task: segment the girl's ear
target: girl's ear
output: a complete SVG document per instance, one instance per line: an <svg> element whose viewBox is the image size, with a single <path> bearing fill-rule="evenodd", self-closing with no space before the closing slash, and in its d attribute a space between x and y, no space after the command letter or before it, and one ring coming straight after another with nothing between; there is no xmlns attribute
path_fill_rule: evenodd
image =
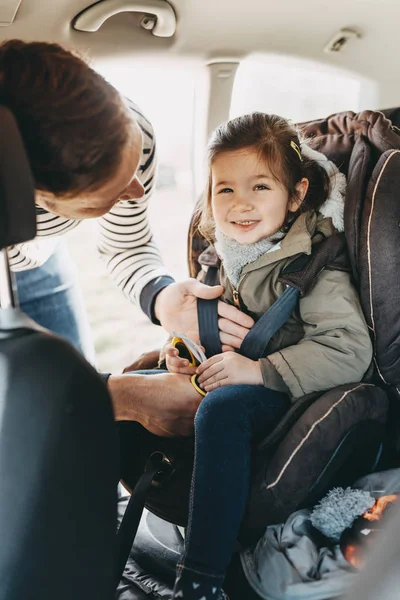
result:
<svg viewBox="0 0 400 600"><path fill-rule="evenodd" d="M307 193L309 186L309 180L306 178L302 178L295 186L297 197L290 200L288 206L289 212L296 212L300 207Z"/></svg>

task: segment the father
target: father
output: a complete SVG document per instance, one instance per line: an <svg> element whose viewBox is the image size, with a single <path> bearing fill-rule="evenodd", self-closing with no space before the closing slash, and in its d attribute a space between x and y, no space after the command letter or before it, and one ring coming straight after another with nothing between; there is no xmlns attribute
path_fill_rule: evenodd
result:
<svg viewBox="0 0 400 600"><path fill-rule="evenodd" d="M17 271L21 307L40 324L65 337L82 350L83 346L77 311L62 272L68 260L63 255L54 269L55 243L62 235L78 226L82 219L97 218L99 225L99 249L110 274L131 301L140 305L145 314L168 331L176 330L198 339L197 298L212 299L222 294L222 287L210 288L193 279L177 283L168 275L153 240L147 217L147 205L154 184L156 157L156 148L151 125L135 104L123 100L115 89L79 57L58 45L39 42L26 43L19 40L10 40L0 45L0 71L1 103L12 111L17 121L31 167L35 186L37 237L33 242L8 248L12 271ZM192 429L193 418L199 399L187 376L161 374L148 379L140 375L110 376L108 382L116 419L137 421L150 431L165 436L187 435ZM253 320L230 306L220 303L220 338L225 349L239 347ZM44 277L37 276L43 268Z"/></svg>

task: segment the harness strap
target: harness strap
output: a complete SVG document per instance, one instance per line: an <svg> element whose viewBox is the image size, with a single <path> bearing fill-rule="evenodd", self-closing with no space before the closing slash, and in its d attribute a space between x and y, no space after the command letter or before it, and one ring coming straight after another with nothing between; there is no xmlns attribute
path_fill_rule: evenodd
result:
<svg viewBox="0 0 400 600"><path fill-rule="evenodd" d="M140 478L134 489L130 498L117 534L117 554L115 580L116 587L120 581L128 559L135 536L137 532L147 496L149 490L151 486L154 477L159 470L155 468L151 471L145 472Z"/></svg>
<svg viewBox="0 0 400 600"><path fill-rule="evenodd" d="M287 321L297 306L300 294L298 289L288 286L284 292L260 318L253 326L244 339L238 352L242 355L253 360L257 360L264 356L268 345L271 339L275 334Z"/></svg>
<svg viewBox="0 0 400 600"><path fill-rule="evenodd" d="M255 324L243 340L239 353L255 360L265 355L267 346L271 338L287 321L298 303L299 298L308 294L317 280L319 273L324 269L334 269L349 271L349 267L346 252L346 244L344 234L336 234L315 244L311 255L302 254L286 266L278 279L287 286L285 291ZM197 306L199 323L199 331L201 343L205 348L205 353L207 357L220 353L222 350L219 338L217 305L219 300L198 300ZM209 266L206 274L205 281L209 286L217 284L218 267ZM208 264L211 264L211 254L208 258Z"/></svg>
<svg viewBox="0 0 400 600"><path fill-rule="evenodd" d="M117 555L115 577L115 586L117 587L122 577L140 522L147 497L150 489L155 483L159 485L169 476L172 471L172 464L170 459L160 452L154 452L149 458L145 467L145 471L138 480L133 490L118 530L116 547Z"/></svg>
<svg viewBox="0 0 400 600"><path fill-rule="evenodd" d="M300 294L299 290L288 285L285 291L273 304L269 309L255 324L244 339L239 350L242 355L255 360L263 356L270 340L273 336L287 321L297 305ZM199 326L199 331L201 343L204 347L206 356L210 357L222 352L222 348L219 336L218 321L218 310L217 306L218 300L208 300L198 299L197 306ZM217 269L213 267L209 267L205 280L205 284L210 284L211 280L215 281L215 272Z"/></svg>
<svg viewBox="0 0 400 600"><path fill-rule="evenodd" d="M219 336L218 317L218 299L209 300L201 299L197 299L197 307L199 330L199 335L201 343L205 350L205 354L209 358L222 352L222 347ZM207 271L204 283L208 285L215 285L218 272L218 267L209 267Z"/></svg>

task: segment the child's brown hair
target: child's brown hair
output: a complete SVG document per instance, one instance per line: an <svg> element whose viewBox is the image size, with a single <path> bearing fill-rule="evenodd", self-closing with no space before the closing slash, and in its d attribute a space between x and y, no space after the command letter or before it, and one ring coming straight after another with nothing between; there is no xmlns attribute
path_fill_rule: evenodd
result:
<svg viewBox="0 0 400 600"><path fill-rule="evenodd" d="M231 120L218 127L213 133L208 145L208 162L209 170L207 187L204 193L199 226L200 233L209 240L214 240L214 225L211 208L211 170L212 164L216 157L224 152L247 149L254 149L259 155L261 159L267 162L272 175L287 189L290 198L297 199L296 184L303 178L308 179L309 183L308 191L296 213L289 213L282 227L282 231L288 231L293 220L301 213L312 209L318 210L328 196L330 187L329 177L325 169L315 161L306 157L301 154L299 134L295 128L286 120L276 115L254 112Z"/></svg>

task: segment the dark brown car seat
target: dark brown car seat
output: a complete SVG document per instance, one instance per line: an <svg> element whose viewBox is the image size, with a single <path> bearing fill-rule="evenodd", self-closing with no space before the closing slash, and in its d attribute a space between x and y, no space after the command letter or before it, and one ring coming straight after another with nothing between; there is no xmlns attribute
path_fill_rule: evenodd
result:
<svg viewBox="0 0 400 600"><path fill-rule="evenodd" d="M364 111L360 113L345 112L302 125L311 146L327 155L346 175L348 180L345 208L345 236L354 281L358 289L374 346L374 364L365 381L339 387L322 394L305 397L297 402L270 436L263 441L254 453L254 470L248 504L239 539L242 545L253 543L261 536L267 525L283 521L296 509L313 504L335 485L348 485L364 472L373 470L380 459L380 469L389 466L387 455L396 465L398 440L396 426L400 421L396 414L400 392L400 280L396 275L400 270L400 204L397 197L400 184L400 137L397 129L381 111ZM162 487L152 489L147 501L149 511L141 523L117 597L124 600L144 598L169 597L174 576L174 565L184 545L176 525L185 525L187 516L188 487L190 480L187 461L177 458L175 471ZM198 257L208 245L198 232L196 211L189 230L188 253L190 275L196 276L200 268ZM232 573L228 575L227 586L233 598L251 597L251 592L230 583L236 579ZM387 450L386 462L382 462L382 441ZM391 416L388 420L389 397ZM391 109L393 116L399 113Z"/></svg>

